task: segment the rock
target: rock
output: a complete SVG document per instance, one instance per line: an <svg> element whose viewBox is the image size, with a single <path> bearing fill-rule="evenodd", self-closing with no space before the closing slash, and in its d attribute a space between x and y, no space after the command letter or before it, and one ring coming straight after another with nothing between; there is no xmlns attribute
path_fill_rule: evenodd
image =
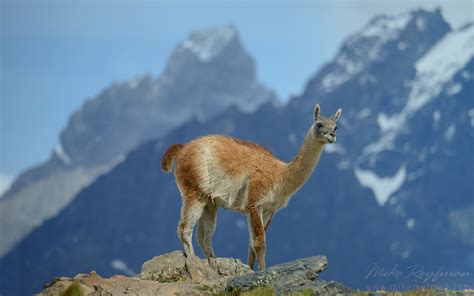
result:
<svg viewBox="0 0 474 296"><path fill-rule="evenodd" d="M199 284L207 284L214 285L214 283L218 277L218 273L210 267L207 261L202 260L197 257L187 257L186 260L186 268L193 282Z"/></svg>
<svg viewBox="0 0 474 296"><path fill-rule="evenodd" d="M208 260L203 260L196 257L186 258L181 251L175 251L159 256L157 256L145 262L142 267L142 270L139 276L141 279L154 280L164 283L191 280L196 284L222 283L233 277L245 275L253 272L248 266L242 263L239 259L227 258L212 258Z"/></svg>
<svg viewBox="0 0 474 296"><path fill-rule="evenodd" d="M44 296L55 296L60 295L69 289L74 282L77 282L83 295L92 295L96 296L103 295L121 295L125 294L138 295L193 295L202 288L191 281L161 283L157 281L142 279L135 277L128 277L120 275L115 275L108 279L100 276L93 272L89 274L79 274L72 278L63 277L55 279L52 283L45 285L45 289L37 295Z"/></svg>
<svg viewBox="0 0 474 296"><path fill-rule="evenodd" d="M175 282L188 279L189 278L189 274L186 269L185 265L186 261L183 253L178 251L174 251L160 256L157 256L147 261L142 265L142 269L139 277L142 279L153 280L161 282Z"/></svg>
<svg viewBox="0 0 474 296"><path fill-rule="evenodd" d="M320 273L326 269L328 262L326 256L315 256L307 258L301 259L282 264L276 265L264 271L238 277L234 278L228 282L226 289L229 292L249 291L254 289L263 287L272 289L278 294L284 294L296 292L301 292L310 290L314 293L346 293L351 291L340 284L333 282L326 282L318 279Z"/></svg>
<svg viewBox="0 0 474 296"><path fill-rule="evenodd" d="M231 258L210 258L208 262L211 268L215 270L220 276L229 277L243 276L244 275L253 273L253 272L248 265L242 263L239 259Z"/></svg>

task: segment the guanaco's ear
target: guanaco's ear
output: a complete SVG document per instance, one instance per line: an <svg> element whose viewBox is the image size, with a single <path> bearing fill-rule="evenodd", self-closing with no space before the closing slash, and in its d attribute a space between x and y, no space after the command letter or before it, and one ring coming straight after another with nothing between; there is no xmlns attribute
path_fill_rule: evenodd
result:
<svg viewBox="0 0 474 296"><path fill-rule="evenodd" d="M331 118L333 121L337 121L339 118L341 114L342 110L343 109L338 109L335 114L331 116Z"/></svg>
<svg viewBox="0 0 474 296"><path fill-rule="evenodd" d="M320 115L320 108L319 104L316 104L315 108L314 109L314 120L316 120Z"/></svg>

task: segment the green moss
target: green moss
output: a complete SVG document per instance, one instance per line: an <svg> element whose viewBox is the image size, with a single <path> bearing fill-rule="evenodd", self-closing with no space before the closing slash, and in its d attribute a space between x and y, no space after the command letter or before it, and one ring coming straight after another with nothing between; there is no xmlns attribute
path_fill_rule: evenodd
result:
<svg viewBox="0 0 474 296"><path fill-rule="evenodd" d="M254 289L247 291L237 291L229 292L225 291L217 294L216 296L272 296L276 295L275 291L274 290L270 288L261 287L259 288Z"/></svg>
<svg viewBox="0 0 474 296"><path fill-rule="evenodd" d="M60 296L85 296L84 291L80 284L78 280L75 280L68 288L60 293Z"/></svg>
<svg viewBox="0 0 474 296"><path fill-rule="evenodd" d="M291 293L291 296L311 296L313 295L313 291L311 289L307 289L305 290Z"/></svg>
<svg viewBox="0 0 474 296"><path fill-rule="evenodd" d="M189 278L184 275L179 273L172 274L154 273L153 273L151 277L151 279L162 283L170 283L184 281L188 279Z"/></svg>
<svg viewBox="0 0 474 296"><path fill-rule="evenodd" d="M238 294L240 296L272 296L276 294L274 290L270 288L266 288L262 287L263 288L258 288L248 291L243 291Z"/></svg>

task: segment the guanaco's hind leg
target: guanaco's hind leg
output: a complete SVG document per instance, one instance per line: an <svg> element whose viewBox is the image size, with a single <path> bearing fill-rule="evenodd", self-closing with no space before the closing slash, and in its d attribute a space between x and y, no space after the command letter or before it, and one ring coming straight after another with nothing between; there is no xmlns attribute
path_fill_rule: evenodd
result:
<svg viewBox="0 0 474 296"><path fill-rule="evenodd" d="M250 233L250 237L251 249L258 262L259 270L265 270L266 267L265 262L265 249L266 245L265 238L265 231L263 223L262 218L257 208L250 208L248 211L248 217ZM249 266L253 266L253 262L250 262L253 256L249 256Z"/></svg>
<svg viewBox="0 0 474 296"><path fill-rule="evenodd" d="M200 218L203 212L206 202L201 201L199 196L194 196L188 195L183 197L183 202L181 210L181 217L179 222L177 231L178 235L181 240L183 244L184 252L186 256L195 256L195 255L192 243L192 236L194 227Z"/></svg>
<svg viewBox="0 0 474 296"><path fill-rule="evenodd" d="M251 239L248 251L248 259L247 263L250 267L252 270L254 267L255 257L255 253L253 249L251 244L252 240ZM262 216L264 228L265 232L266 232L271 222L271 221L273 214L272 212L263 212L263 218ZM250 228L250 224L249 223L249 226ZM250 223L250 219L249 222Z"/></svg>
<svg viewBox="0 0 474 296"><path fill-rule="evenodd" d="M216 224L217 211L218 209L216 205L209 201L205 207L201 217L198 223L197 241L206 258L215 257L214 251L212 247L212 237L215 230Z"/></svg>

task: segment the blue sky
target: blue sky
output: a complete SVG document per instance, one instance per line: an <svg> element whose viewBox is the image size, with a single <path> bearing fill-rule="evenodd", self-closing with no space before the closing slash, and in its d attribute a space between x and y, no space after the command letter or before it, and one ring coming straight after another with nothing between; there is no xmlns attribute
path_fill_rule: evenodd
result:
<svg viewBox="0 0 474 296"><path fill-rule="evenodd" d="M148 71L156 77L161 71L168 56L176 45L192 31L230 23L235 24L239 31L243 44L257 61L259 80L275 90L282 100L287 100L290 95L299 93L307 80L325 62L333 56L344 37L363 26L370 18L379 13L395 13L419 7L442 6L445 17L456 27L469 20L473 20L473 1L313 1L80 1L43 1L1 0L1 41L0 128L0 192L13 177L29 167L47 159L53 147L57 144L60 131L66 125L69 115L80 107L85 100L94 96L113 81L125 80Z"/></svg>

